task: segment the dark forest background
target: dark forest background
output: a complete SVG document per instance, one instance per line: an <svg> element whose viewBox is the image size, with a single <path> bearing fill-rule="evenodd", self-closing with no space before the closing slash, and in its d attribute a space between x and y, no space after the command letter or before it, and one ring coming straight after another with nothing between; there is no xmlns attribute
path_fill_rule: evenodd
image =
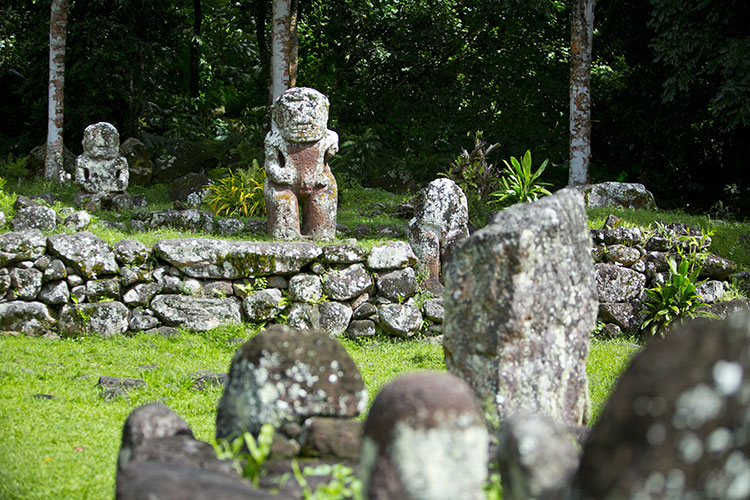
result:
<svg viewBox="0 0 750 500"><path fill-rule="evenodd" d="M544 179L559 187L567 181L570 1L564 0L299 0L299 56L297 85L315 87L331 99L331 128L339 133L343 147L333 170L345 180L373 185L388 171L409 172L418 184L433 179L464 149L472 149L477 131L489 142L499 144L494 162L532 150L536 161L551 160ZM750 195L745 178L750 149L750 23L750 4L744 0L599 0L595 12L591 181L640 181L653 191L660 206L746 218ZM268 49L271 11L267 0L70 0L66 62L65 111L65 146L78 155L83 131L90 122L109 121L119 129L122 140L134 136L144 141L158 158L179 142L201 145L214 169L262 158L262 139L266 122ZM21 157L46 140L49 14L49 1L17 0L0 5L0 158Z"/></svg>

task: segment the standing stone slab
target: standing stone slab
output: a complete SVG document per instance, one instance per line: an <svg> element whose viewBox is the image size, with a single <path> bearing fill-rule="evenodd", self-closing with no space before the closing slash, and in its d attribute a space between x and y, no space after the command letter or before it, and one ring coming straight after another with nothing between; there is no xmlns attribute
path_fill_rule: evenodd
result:
<svg viewBox="0 0 750 500"><path fill-rule="evenodd" d="M247 430L257 435L263 424L270 424L291 438L296 438L301 431L304 419L315 416L352 417L363 411L367 402L367 392L358 369L349 355L337 341L321 330L299 330L275 324L253 337L237 350L231 364L228 380L218 406L216 430L217 439L240 435Z"/></svg>
<svg viewBox="0 0 750 500"><path fill-rule="evenodd" d="M492 223L462 242L454 251L445 271L445 305L444 340L446 365L449 371L460 375L473 387L492 425L512 414L520 412L541 413L561 423L579 425L587 422L589 409L587 376L585 370L590 336L598 313L590 237L581 195L566 189L532 203L515 205L499 213Z"/></svg>
<svg viewBox="0 0 750 500"><path fill-rule="evenodd" d="M482 488L487 474L488 436L482 416L470 387L454 375L443 373L416 373L403 376L386 385L376 398L365 423L364 438L360 456L360 472L364 485L364 499L433 500L479 500L485 498Z"/></svg>
<svg viewBox="0 0 750 500"><path fill-rule="evenodd" d="M319 257L322 251L316 244L305 242L277 242L229 241L195 238L173 239L160 241L153 247L156 256L168 262L190 277L216 279L235 279L278 274L284 275L297 273L304 266Z"/></svg>
<svg viewBox="0 0 750 500"><path fill-rule="evenodd" d="M194 297L182 295L165 294L155 296L152 300L150 306L157 316L166 324L170 326L181 327L197 331L206 331L225 324L240 323L241 319L240 300L235 297L221 298Z"/></svg>
<svg viewBox="0 0 750 500"><path fill-rule="evenodd" d="M40 257L45 253L47 241L45 236L38 229L20 232L11 232L0 234L0 266L5 266L17 262L25 260L34 260Z"/></svg>
<svg viewBox="0 0 750 500"><path fill-rule="evenodd" d="M52 254L60 257L66 264L71 266L89 279L95 279L103 275L118 273L119 268L115 260L115 254L106 242L89 232L81 232L70 235L61 234L50 236L47 240L48 249Z"/></svg>
<svg viewBox="0 0 750 500"><path fill-rule="evenodd" d="M585 444L581 464L573 484L572 499L602 500L650 498L711 499L750 499L750 342L750 315L742 313L723 321L696 321L669 332L664 340L651 342L634 358L622 377Z"/></svg>

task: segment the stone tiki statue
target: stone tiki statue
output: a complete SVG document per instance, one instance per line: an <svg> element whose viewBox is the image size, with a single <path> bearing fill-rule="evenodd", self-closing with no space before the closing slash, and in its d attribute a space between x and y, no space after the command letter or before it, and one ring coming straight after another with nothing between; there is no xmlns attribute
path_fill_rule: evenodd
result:
<svg viewBox="0 0 750 500"><path fill-rule="evenodd" d="M82 143L84 154L76 158L75 182L83 191L97 196L127 191L129 175L127 160L119 155L120 140L118 130L112 125L105 122L100 122L89 126L85 129Z"/></svg>
<svg viewBox="0 0 750 500"><path fill-rule="evenodd" d="M337 206L337 186L328 164L328 159L338 151L338 135L327 128L329 101L324 95L314 89L301 87L287 90L272 106L272 129L265 138L265 166L267 177L264 187L264 192L270 237L284 240L297 239L303 235L322 240L331 240L335 237ZM302 225L300 230L300 207L302 212Z"/></svg>

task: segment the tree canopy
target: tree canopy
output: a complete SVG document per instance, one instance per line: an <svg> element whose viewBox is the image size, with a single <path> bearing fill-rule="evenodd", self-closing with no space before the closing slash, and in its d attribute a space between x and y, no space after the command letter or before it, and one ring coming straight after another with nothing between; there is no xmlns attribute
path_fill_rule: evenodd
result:
<svg viewBox="0 0 750 500"><path fill-rule="evenodd" d="M299 55L297 85L315 87L331 99L331 127L341 135L342 150L334 172L367 183L389 168L410 172L418 182L430 181L473 141L467 135L481 130L488 141L498 144L496 162L532 150L535 158L551 160L544 179L559 187L566 183L568 170L568 107L571 0L340 0L300 0L298 7ZM750 27L742 21L750 8L743 0L625 0L597 3L593 44L591 181L618 180L644 182L662 204L706 210L718 200L740 204L747 194L741 171L749 151ZM267 0L109 0L69 0L65 92L65 146L78 153L84 126L102 120L115 124L123 138L140 137L152 145L165 138L207 142L215 145L220 165L229 165L238 155L260 158L268 91L271 2ZM5 89L0 101L0 155L24 155L45 138L49 0L17 0L0 6L0 85Z"/></svg>

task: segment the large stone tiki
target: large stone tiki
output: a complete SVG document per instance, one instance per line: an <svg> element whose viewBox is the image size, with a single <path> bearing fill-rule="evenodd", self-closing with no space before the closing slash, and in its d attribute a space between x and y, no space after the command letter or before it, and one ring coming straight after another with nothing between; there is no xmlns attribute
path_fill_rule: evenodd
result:
<svg viewBox="0 0 750 500"><path fill-rule="evenodd" d="M264 188L270 236L277 239L296 239L303 235L322 240L331 240L335 237L337 204L337 186L328 164L329 158L338 151L338 135L327 128L329 101L324 95L314 89L301 87L287 90L272 106L272 129L265 139L265 166L267 177ZM300 207L303 222L300 230Z"/></svg>
<svg viewBox="0 0 750 500"><path fill-rule="evenodd" d="M119 155L120 140L118 130L112 125L105 122L100 122L89 126L85 129L82 143L84 154L76 158L75 182L84 192L96 195L105 195L111 193L125 192L128 186L129 174L127 160Z"/></svg>

